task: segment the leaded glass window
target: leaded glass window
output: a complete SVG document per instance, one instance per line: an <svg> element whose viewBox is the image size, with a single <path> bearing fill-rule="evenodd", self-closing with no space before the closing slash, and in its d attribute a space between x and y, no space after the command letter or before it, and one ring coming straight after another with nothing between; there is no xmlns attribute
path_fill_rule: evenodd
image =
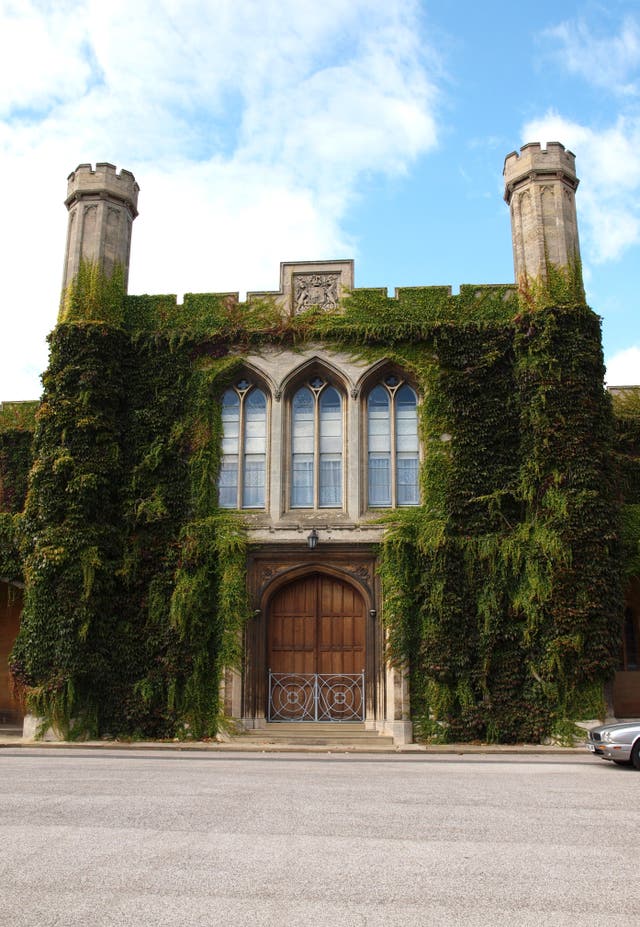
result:
<svg viewBox="0 0 640 927"><path fill-rule="evenodd" d="M417 416L417 396L412 388L395 375L390 375L372 389L367 400L368 486L368 504L372 507L393 507L419 504L418 464L419 458Z"/></svg>
<svg viewBox="0 0 640 927"><path fill-rule="evenodd" d="M295 392L291 404L291 508L338 508L342 507L343 483L343 404L340 392L321 377L316 377Z"/></svg>
<svg viewBox="0 0 640 927"><path fill-rule="evenodd" d="M218 486L220 508L264 509L265 505L266 481L267 401L264 391L252 385L247 379L243 379L226 391L222 398L222 456Z"/></svg>

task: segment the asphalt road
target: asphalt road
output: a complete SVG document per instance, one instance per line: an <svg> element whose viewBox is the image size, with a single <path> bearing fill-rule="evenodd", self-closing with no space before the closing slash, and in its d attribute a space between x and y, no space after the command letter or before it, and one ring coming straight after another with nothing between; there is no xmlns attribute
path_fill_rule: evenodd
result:
<svg viewBox="0 0 640 927"><path fill-rule="evenodd" d="M448 927L546 925L640 924L640 774L590 757L276 755L196 754L7 748L0 751L0 926L5 927L182 927L290 925L316 927L444 925Z"/></svg>

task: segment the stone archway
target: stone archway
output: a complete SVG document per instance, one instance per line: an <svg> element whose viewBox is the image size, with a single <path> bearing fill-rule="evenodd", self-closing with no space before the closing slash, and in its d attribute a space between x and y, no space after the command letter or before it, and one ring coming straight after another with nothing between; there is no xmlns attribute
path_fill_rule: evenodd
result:
<svg viewBox="0 0 640 927"><path fill-rule="evenodd" d="M367 614L363 596L351 583L336 576L318 571L309 573L294 579L279 588L269 601L267 628L267 717L274 721L363 721L365 708Z"/></svg>
<svg viewBox="0 0 640 927"><path fill-rule="evenodd" d="M319 575L327 579L327 588L342 589L349 587L355 602L362 602L364 609L364 729L392 735L396 743L411 742L412 727L409 717L408 679L403 669L390 666L384 659L385 648L384 629L381 619L381 590L377 567L377 543L338 543L334 541L311 550L301 543L275 543L255 545L249 552L247 568L249 593L254 615L245 627L242 674L236 674L229 683L228 713L240 719L245 730L261 729L268 724L269 684L268 670L271 661L269 627L272 605L277 605L280 592L298 581ZM348 643L347 650L353 653L351 666L360 672L359 648ZM337 636L334 640L334 660L341 644Z"/></svg>
<svg viewBox="0 0 640 927"><path fill-rule="evenodd" d="M243 727L249 730L262 727L268 722L269 682L268 670L273 659L270 653L270 618L273 604L277 608L281 591L300 580L314 582L308 578L315 576L326 577L325 596L329 588L346 590L338 595L348 597L353 596L364 616L364 666L360 665L362 657L353 662L357 672L365 671L365 695L364 720L368 728L375 729L383 717L387 675L383 657L384 649L383 631L377 609L380 593L376 567L377 549L371 544L326 544L320 550L290 543L257 545L250 551L248 561L248 589L253 608L253 617L245 626L243 667L234 689L236 709L229 712L242 720ZM281 605L288 594L282 593Z"/></svg>

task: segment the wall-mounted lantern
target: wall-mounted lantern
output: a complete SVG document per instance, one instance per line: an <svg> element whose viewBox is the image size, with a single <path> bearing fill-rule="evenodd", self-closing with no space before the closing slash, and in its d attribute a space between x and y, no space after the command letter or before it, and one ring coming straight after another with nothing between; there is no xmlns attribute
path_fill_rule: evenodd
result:
<svg viewBox="0 0 640 927"><path fill-rule="evenodd" d="M309 550L314 550L317 546L319 538L318 534L315 528L313 528L307 537L307 545Z"/></svg>

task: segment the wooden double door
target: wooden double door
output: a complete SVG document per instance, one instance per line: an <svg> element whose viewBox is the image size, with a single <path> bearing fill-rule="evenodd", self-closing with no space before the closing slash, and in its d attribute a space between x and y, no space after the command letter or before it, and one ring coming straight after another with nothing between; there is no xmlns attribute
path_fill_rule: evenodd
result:
<svg viewBox="0 0 640 927"><path fill-rule="evenodd" d="M269 673L269 716L271 720L312 720L327 721L362 720L364 703L364 674L366 655L366 613L364 598L350 583L318 572L293 581L279 590L272 599L269 617L267 654Z"/></svg>

